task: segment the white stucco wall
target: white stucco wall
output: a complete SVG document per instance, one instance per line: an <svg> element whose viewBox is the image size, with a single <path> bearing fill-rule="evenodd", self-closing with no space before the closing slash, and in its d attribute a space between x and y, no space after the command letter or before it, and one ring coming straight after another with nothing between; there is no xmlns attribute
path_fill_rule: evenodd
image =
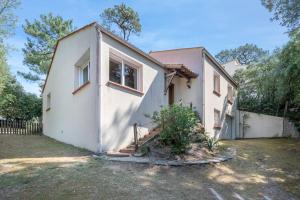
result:
<svg viewBox="0 0 300 200"><path fill-rule="evenodd" d="M59 42L53 62L43 94L43 125L44 134L48 136L63 142L94 151L97 149L97 133L96 110L97 106L96 89L96 33L94 27L89 27L70 36ZM90 50L90 83L73 95L72 93L75 89L74 83L75 77L75 64L78 60L89 48ZM46 112L46 101L48 93L51 93L51 109Z"/></svg>
<svg viewBox="0 0 300 200"><path fill-rule="evenodd" d="M182 78L176 77L173 79L174 87L174 98L175 102L182 101L186 105L192 104L200 114L201 118L203 118L203 100L202 96L203 86L202 73L203 67L202 69L201 54L201 48L189 48L185 49L170 50L164 51L151 52L150 55L158 60L163 63L168 64L182 64L186 65L189 69L198 74L198 77L194 79L191 79L191 88L189 89L186 84L187 80L186 78Z"/></svg>
<svg viewBox="0 0 300 200"><path fill-rule="evenodd" d="M218 138L223 131L224 128L229 127L226 124L226 117L231 117L232 121L231 125L232 129L232 138L233 140L238 132L237 126L236 109L236 100L234 97L233 105L229 104L227 100L228 88L228 83L234 88L233 84L232 84L214 63L205 55L204 62L204 71L205 83L204 81L205 89L205 129L210 135ZM213 93L214 89L214 72L217 72L220 76L220 96ZM221 121L221 129L214 128L214 109L220 111Z"/></svg>
<svg viewBox="0 0 300 200"><path fill-rule="evenodd" d="M240 133L242 138L263 138L282 137L283 135L283 118L269 115L259 114L250 112L240 111L240 122L241 124L240 129ZM248 125L246 126L248 127L243 129L243 124ZM246 115L245 120L243 120L244 115Z"/></svg>
<svg viewBox="0 0 300 200"><path fill-rule="evenodd" d="M133 124L138 122L140 136L148 132L149 129L153 127L149 119L144 116L146 114L151 114L155 111L159 111L161 106L167 104L167 97L164 93L164 69L133 51L126 47L122 44L112 39L106 35L102 33L101 54L101 127L102 147L103 151L117 150L125 147L133 141ZM141 65L142 67L142 78L143 96L115 86L107 85L109 78L109 54L110 50L117 52L121 55Z"/></svg>

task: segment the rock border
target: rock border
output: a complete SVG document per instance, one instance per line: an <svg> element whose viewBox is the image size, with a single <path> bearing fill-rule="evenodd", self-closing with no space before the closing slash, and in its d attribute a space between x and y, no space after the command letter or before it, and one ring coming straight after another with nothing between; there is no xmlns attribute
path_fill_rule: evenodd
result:
<svg viewBox="0 0 300 200"><path fill-rule="evenodd" d="M213 159L200 160L188 161L168 160L154 160L149 158L141 157L136 157L132 156L126 157L113 157L105 155L97 156L99 155L93 155L94 158L97 158L110 161L125 162L132 163L145 164L149 164L165 166L180 166L199 165L210 164L215 163L219 163L227 161L233 159L233 156L223 156L217 157Z"/></svg>

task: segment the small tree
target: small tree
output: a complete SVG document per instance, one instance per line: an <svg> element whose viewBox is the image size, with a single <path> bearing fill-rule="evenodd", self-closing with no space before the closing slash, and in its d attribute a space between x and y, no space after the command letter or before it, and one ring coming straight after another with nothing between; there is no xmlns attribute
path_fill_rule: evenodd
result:
<svg viewBox="0 0 300 200"><path fill-rule="evenodd" d="M152 117L153 122L157 124L161 127L161 132L159 136L159 141L164 145L171 146L173 154L180 154L185 152L189 145L191 141L191 134L199 121L199 120L196 114L190 107L184 106L181 104L174 104L174 105L162 108L160 112L155 112Z"/></svg>
<svg viewBox="0 0 300 200"><path fill-rule="evenodd" d="M121 31L120 35L124 38L123 39L128 41L131 34L132 33L136 34L138 35L141 31L141 26L139 17L138 13L123 3L119 5L115 5L114 8L108 8L104 10L102 14L99 15L102 19L102 25L108 29L114 32L113 28L112 27L113 24L117 26Z"/></svg>
<svg viewBox="0 0 300 200"><path fill-rule="evenodd" d="M25 48L23 48L24 58L24 64L27 65L30 71L29 73L19 72L17 73L27 80L38 82L43 86L44 77L47 73L50 66L51 60L57 40L70 33L74 30L73 24L72 20L65 20L60 16L53 16L50 12L49 14L40 16L40 19L36 19L32 22L26 21L25 25L23 25L23 28L28 37L27 36L27 41L25 44Z"/></svg>

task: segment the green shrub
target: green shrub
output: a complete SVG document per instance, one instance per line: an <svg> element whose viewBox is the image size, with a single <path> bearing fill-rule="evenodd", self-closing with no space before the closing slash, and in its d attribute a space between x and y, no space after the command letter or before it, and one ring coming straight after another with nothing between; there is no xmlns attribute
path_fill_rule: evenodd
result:
<svg viewBox="0 0 300 200"><path fill-rule="evenodd" d="M207 147L209 151L213 151L218 145L218 140L216 138L212 137L207 137L206 139Z"/></svg>
<svg viewBox="0 0 300 200"><path fill-rule="evenodd" d="M185 152L191 142L191 134L199 121L199 120L194 111L190 107L184 106L181 104L174 104L174 105L162 108L160 112L155 112L152 117L153 122L160 126L161 130L159 137L159 141L164 145L170 146L172 150L172 153L176 154L180 154Z"/></svg>
<svg viewBox="0 0 300 200"><path fill-rule="evenodd" d="M142 155L148 155L151 151L150 147L146 145L145 145L141 147L141 151Z"/></svg>

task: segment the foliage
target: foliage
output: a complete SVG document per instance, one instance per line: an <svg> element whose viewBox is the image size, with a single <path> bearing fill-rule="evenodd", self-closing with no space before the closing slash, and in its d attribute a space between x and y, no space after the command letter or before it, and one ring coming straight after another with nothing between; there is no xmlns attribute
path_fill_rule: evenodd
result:
<svg viewBox="0 0 300 200"><path fill-rule="evenodd" d="M144 145L141 147L141 151L142 155L148 155L151 151L150 147L146 145Z"/></svg>
<svg viewBox="0 0 300 200"><path fill-rule="evenodd" d="M241 46L240 46L237 48L225 50L223 50L220 52L215 56L218 60L219 62L223 64L231 61L236 59L242 64L249 64L255 62L257 62L264 57L268 55L268 51L266 51L261 48L260 48L253 44L246 44Z"/></svg>
<svg viewBox="0 0 300 200"><path fill-rule="evenodd" d="M280 21L280 25L287 27L291 33L295 30L300 26L300 1L298 0L283 0L285 1L279 0L261 0L263 6L270 10L268 11L273 13L273 17L270 19Z"/></svg>
<svg viewBox="0 0 300 200"><path fill-rule="evenodd" d="M238 98L239 105L239 109L255 112L280 116L284 115L295 121L300 121L300 65L300 33L298 29L292 34L289 42L281 49L277 49L267 58L261 60L260 62L249 65L246 69L237 71L234 77L239 83L239 94ZM287 107L286 113L285 111L285 107Z"/></svg>
<svg viewBox="0 0 300 200"><path fill-rule="evenodd" d="M25 48L23 48L24 58L24 64L27 65L30 71L29 73L21 72L17 72L26 79L32 81L37 81L42 85L44 77L47 73L50 65L54 50L57 40L72 32L74 29L72 20L65 20L60 16L53 16L50 12L49 14L40 16L40 19L36 19L32 22L26 21L24 26L23 24L23 28L28 37L27 36L27 41L25 44Z"/></svg>
<svg viewBox="0 0 300 200"><path fill-rule="evenodd" d="M212 137L207 137L206 141L208 150L211 151L213 151L217 148L218 144L218 140L216 138Z"/></svg>
<svg viewBox="0 0 300 200"><path fill-rule="evenodd" d="M159 135L159 141L164 145L171 146L172 153L176 154L180 154L185 152L189 145L191 141L191 134L193 131L199 120L194 111L190 107L184 106L181 104L174 104L174 105L162 108L160 112L155 112L152 117L153 122L157 124L161 127L161 132Z"/></svg>
<svg viewBox="0 0 300 200"><path fill-rule="evenodd" d="M4 117L7 119L19 119L30 120L41 116L42 108L42 99L33 94L26 93L23 88L20 84L14 77L9 74L5 74L6 77L4 81L2 86L2 90L0 93L0 116Z"/></svg>
<svg viewBox="0 0 300 200"><path fill-rule="evenodd" d="M4 38L12 34L16 24L17 20L17 18L13 12L19 5L20 4L19 0L1 0L0 3L0 39L2 43Z"/></svg>
<svg viewBox="0 0 300 200"><path fill-rule="evenodd" d="M127 6L123 3L119 5L116 5L112 8L108 8L104 10L102 14L100 16L102 19L102 24L108 29L112 31L114 31L114 30L111 25L116 25L117 28L120 29L121 33L120 34L123 38L123 39L128 41L131 34L132 33L136 34L137 36L141 31L141 26L139 17L138 13L131 8L131 7Z"/></svg>

